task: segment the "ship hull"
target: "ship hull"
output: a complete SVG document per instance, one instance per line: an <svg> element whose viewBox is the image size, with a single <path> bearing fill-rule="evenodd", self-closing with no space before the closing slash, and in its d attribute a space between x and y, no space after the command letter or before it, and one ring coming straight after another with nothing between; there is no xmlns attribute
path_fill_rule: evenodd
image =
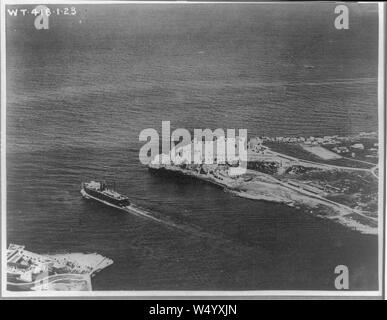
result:
<svg viewBox="0 0 387 320"><path fill-rule="evenodd" d="M146 218L153 220L160 223L160 219L152 215L149 211L132 204L127 206L118 206L110 203L106 201L100 199L93 196L88 193L82 187L81 192L82 195L85 199L89 199L94 200L106 205L120 210L129 213L134 214L134 215Z"/></svg>
<svg viewBox="0 0 387 320"><path fill-rule="evenodd" d="M81 190L81 192L82 196L86 199L91 199L112 207L117 209L124 210L125 210L125 207L119 206L106 201L99 198L95 197L87 192L83 187Z"/></svg>

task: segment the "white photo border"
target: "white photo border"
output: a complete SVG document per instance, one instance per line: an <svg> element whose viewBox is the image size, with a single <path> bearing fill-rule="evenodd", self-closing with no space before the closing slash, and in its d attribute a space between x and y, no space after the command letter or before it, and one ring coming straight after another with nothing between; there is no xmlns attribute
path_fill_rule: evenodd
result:
<svg viewBox="0 0 387 320"><path fill-rule="evenodd" d="M148 5L155 4L182 4L186 5L203 4L216 4L220 5L235 4L248 4L252 5L269 4L280 4L294 2L290 1L279 2L233 1L228 2L220 1L105 1L47 0L43 1L31 0L2 0L0 9L1 45L1 136L1 259L1 297L10 298L46 298L59 297L66 298L83 297L112 298L116 297L139 298L179 298L177 299L207 297L218 298L216 297L241 299L278 298L282 297L299 298L305 297L326 298L338 297L342 298L369 297L384 298L387 283L385 277L385 235L386 225L385 216L386 182L385 171L386 167L385 158L385 151L386 135L385 124L386 120L385 105L386 99L385 88L385 38L386 2L372 2L378 5L379 26L378 49L378 120L379 142L379 178L379 188L378 241L378 291L330 291L318 290L314 291L308 290L260 290L238 291L144 291L95 291L87 292L59 291L51 292L47 291L15 292L7 290L6 251L7 238L6 240L7 186L6 155L6 26L5 6L9 5L58 4L95 4L100 5L119 4L123 5L142 4ZM336 3L334 2L318 1L318 3ZM347 2L339 2L343 5Z"/></svg>

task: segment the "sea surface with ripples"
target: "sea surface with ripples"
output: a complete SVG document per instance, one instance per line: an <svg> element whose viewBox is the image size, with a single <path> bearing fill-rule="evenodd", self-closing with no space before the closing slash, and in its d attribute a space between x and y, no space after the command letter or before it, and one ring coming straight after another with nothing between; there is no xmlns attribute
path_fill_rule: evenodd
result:
<svg viewBox="0 0 387 320"><path fill-rule="evenodd" d="M114 264L93 278L93 290L230 290L309 289L334 290L334 267L342 263L350 269L350 290L377 289L377 237L358 233L338 224L318 218L308 212L274 203L237 198L214 186L192 180L154 176L138 161L140 131L146 128L154 128L161 133L161 121L170 120L172 128L225 128L246 128L249 135L292 136L350 135L365 131L377 131L377 5L350 4L350 30L335 30L334 25L334 4L298 4L94 5L77 5L77 16L51 16L49 30L35 30L32 17L7 17L7 242L25 244L28 249L38 253L97 252L114 260ZM80 194L80 182L91 179L104 179L138 205L147 208L159 218L159 222L132 215L83 199Z"/></svg>

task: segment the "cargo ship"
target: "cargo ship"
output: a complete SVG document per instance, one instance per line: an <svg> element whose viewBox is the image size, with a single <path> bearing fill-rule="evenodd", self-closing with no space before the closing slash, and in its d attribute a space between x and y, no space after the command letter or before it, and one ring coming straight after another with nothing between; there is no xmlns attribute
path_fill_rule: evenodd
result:
<svg viewBox="0 0 387 320"><path fill-rule="evenodd" d="M122 209L131 205L131 203L127 197L113 190L109 189L106 183L102 182L91 181L91 182L82 183L81 193L84 198L88 199L92 199L103 203L110 206L120 209Z"/></svg>
<svg viewBox="0 0 387 320"><path fill-rule="evenodd" d="M102 203L108 206L113 207L117 209L153 220L159 222L163 222L162 220L154 216L151 212L132 203L129 198L113 190L108 188L107 184L103 182L89 181L91 182L83 182L81 188L81 193L84 198L94 200Z"/></svg>

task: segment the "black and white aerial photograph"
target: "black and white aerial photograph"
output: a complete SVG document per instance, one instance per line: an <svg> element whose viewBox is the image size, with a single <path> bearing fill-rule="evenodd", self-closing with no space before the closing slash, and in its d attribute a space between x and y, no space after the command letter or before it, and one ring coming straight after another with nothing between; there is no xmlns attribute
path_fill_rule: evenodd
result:
<svg viewBox="0 0 387 320"><path fill-rule="evenodd" d="M383 296L385 148L384 71L384 3L289 2L71 1L1 1L1 173L2 297L34 297L195 296L269 297L274 296ZM167 314L158 304L150 313ZM231 307L224 312L237 312ZM190 312L202 312L194 307Z"/></svg>

